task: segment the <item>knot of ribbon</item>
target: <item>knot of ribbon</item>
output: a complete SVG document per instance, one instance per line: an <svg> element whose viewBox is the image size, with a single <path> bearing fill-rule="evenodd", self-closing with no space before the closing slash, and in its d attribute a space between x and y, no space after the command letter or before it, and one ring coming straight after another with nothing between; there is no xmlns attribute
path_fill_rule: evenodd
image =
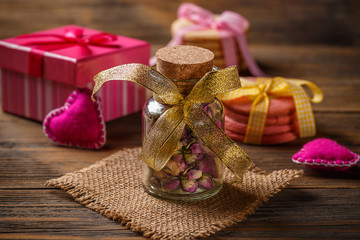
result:
<svg viewBox="0 0 360 240"><path fill-rule="evenodd" d="M42 34L40 33L30 34L26 34L18 36L17 38L39 38L43 40L31 40L27 42L21 44L27 46L32 46L29 56L28 74L35 76L42 77L43 71L43 59L44 51L53 51L74 46L76 45L84 48L87 52L87 54L91 54L91 50L88 46L97 46L109 48L117 48L122 47L118 44L110 44L117 39L116 35L105 33L101 33L89 35L83 35L84 29L76 27L70 27L65 30L64 34L46 33Z"/></svg>
<svg viewBox="0 0 360 240"><path fill-rule="evenodd" d="M235 40L239 47L242 55L252 75L257 77L266 76L257 65L249 50L247 40L245 34L246 31L249 27L249 23L247 19L238 13L230 11L225 11L218 17L209 11L191 3L183 3L178 10L178 18L184 18L192 22L194 24L180 29L175 33L173 38L168 45L172 46L181 45L183 42L183 37L187 32L198 31L209 29L213 29L218 31L221 39L222 46L225 62L227 66L238 65L238 59L235 42L231 37L229 40L228 36L234 36Z"/></svg>
<svg viewBox="0 0 360 240"><path fill-rule="evenodd" d="M323 94L320 88L310 81L295 79L287 79L279 77L271 78L264 78L260 77L253 81L241 78L242 88L218 96L220 100L227 101L242 97L247 97L253 101L247 126L244 142L246 143L261 144L262 136L269 107L270 102L269 98L286 96L293 97L297 117L299 126L299 131L300 137L307 137L314 136L316 132L315 122L312 109L310 102L317 103L321 102L323 98ZM312 93L312 97L310 98L302 86L306 86Z"/></svg>
<svg viewBox="0 0 360 240"><path fill-rule="evenodd" d="M165 103L172 106L157 119L144 141L140 156L140 160L144 162L149 166L158 171L163 168L174 153L186 125L191 128L196 135L235 175L241 179L243 174L252 161L244 151L224 133L224 132L202 108L201 104L212 102L218 94L229 92L239 88L241 84L236 67L231 67L221 70L208 72L197 82L188 96L184 97L179 91L174 83L169 79L154 69L148 66L140 64L125 64L101 72L94 77L95 84L92 96L97 92L103 83L112 80L121 80L135 82L150 90Z"/></svg>
<svg viewBox="0 0 360 240"><path fill-rule="evenodd" d="M201 26L207 29L222 30L227 30L233 32L237 34L243 34L248 29L249 23L247 19L241 15L237 13L230 11L225 11L217 18L213 13L194 4L190 3L183 3L179 8L177 14L178 18L184 18L191 21L197 26ZM200 28L193 26L195 28L201 29Z"/></svg>

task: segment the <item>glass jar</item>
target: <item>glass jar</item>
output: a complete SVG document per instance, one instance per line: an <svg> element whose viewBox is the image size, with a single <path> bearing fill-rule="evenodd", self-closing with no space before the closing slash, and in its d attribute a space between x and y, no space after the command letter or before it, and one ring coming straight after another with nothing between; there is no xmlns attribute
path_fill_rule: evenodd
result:
<svg viewBox="0 0 360 240"><path fill-rule="evenodd" d="M219 192L222 187L223 181L223 164L200 140L188 126L185 126L181 139L176 150L164 168L160 171L154 170L143 162L143 169L142 180L145 190L152 195L166 199L191 201L192 200L204 199L212 196ZM143 142L149 132L156 121L167 109L172 107L156 100L152 96L145 104L142 112L143 128ZM213 102L200 104L205 111L220 128L224 129L224 112L222 103L216 98ZM190 82L183 81L175 83L181 91L180 86L187 86L187 93L196 82L192 84L183 84Z"/></svg>

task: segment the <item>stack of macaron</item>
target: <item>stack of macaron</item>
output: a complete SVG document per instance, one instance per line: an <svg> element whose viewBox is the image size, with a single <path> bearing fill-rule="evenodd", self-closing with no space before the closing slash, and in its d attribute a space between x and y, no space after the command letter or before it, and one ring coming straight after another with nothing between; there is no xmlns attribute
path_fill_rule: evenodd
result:
<svg viewBox="0 0 360 240"><path fill-rule="evenodd" d="M192 31L185 33L183 37L183 45L191 45L200 47L208 49L214 53L214 65L219 68L223 68L227 67L224 59L224 55L222 45L222 41L218 31L213 29L205 29L207 30ZM190 20L183 18L179 18L172 23L171 28L173 38L178 30L194 25ZM246 64L239 49L238 44L234 44L235 47L234 52L236 52L238 60L238 71L244 70L247 68ZM228 33L227 35L223 36L223 41L234 41L235 43L235 39L232 34ZM247 28L246 32L249 30Z"/></svg>
<svg viewBox="0 0 360 240"><path fill-rule="evenodd" d="M285 143L294 140L298 137L298 124L296 115L294 102L292 97L281 97L277 98L271 98L263 132L261 144L267 145ZM228 136L234 140L243 142L245 137L248 122L252 104L252 101L246 97L242 97L228 101L223 101L225 112L225 131Z"/></svg>

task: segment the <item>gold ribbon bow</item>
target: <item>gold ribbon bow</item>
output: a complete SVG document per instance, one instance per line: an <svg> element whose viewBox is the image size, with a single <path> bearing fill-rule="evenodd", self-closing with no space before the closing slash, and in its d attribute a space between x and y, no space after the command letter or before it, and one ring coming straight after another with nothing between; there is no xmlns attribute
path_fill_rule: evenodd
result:
<svg viewBox="0 0 360 240"><path fill-rule="evenodd" d="M241 179L243 174L252 161L244 151L224 133L202 108L199 104L212 102L218 94L229 92L239 88L241 84L236 67L230 67L221 70L209 72L202 77L193 88L189 95L185 97L179 92L175 84L169 79L154 69L148 66L140 64L125 64L103 71L94 77L95 85L92 96L95 94L102 84L110 80L123 80L137 83L152 91L167 104L172 105L172 107L162 114L155 123L144 141L142 150L140 155L140 159L157 171L161 170L166 164L175 151L185 126L188 125L200 140L232 171Z"/></svg>
<svg viewBox="0 0 360 240"><path fill-rule="evenodd" d="M218 96L222 101L230 100L245 96L249 98L253 101L244 140L245 143L260 144L264 128L269 105L269 97L292 96L294 100L297 117L299 125L299 129L300 137L305 137L314 136L316 132L315 122L310 102L317 103L321 102L323 98L323 94L320 88L310 81L294 79L287 79L279 77L269 78L258 77L255 82L253 81L241 78L242 88ZM303 86L308 87L314 97L310 98L302 87Z"/></svg>

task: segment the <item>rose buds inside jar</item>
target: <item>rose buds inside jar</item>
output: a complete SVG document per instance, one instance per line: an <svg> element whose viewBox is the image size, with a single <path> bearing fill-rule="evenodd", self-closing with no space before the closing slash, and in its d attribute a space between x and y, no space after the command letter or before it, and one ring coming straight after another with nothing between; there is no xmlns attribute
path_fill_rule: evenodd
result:
<svg viewBox="0 0 360 240"><path fill-rule="evenodd" d="M222 186L223 182L223 165L219 158L211 151L204 144L188 125L185 125L181 136L179 140L176 144L176 150L163 168L158 172L143 162L143 173L142 180L146 191L153 195L167 199L180 200L194 200L207 198L218 193ZM156 53L157 63L156 70L161 73L173 81L181 94L185 97L189 94L197 82L208 72L213 70L213 62L214 56L212 52L203 48L192 46L176 46L162 48ZM157 121L171 106L167 105L155 94L146 103L143 110L143 141L145 139ZM223 130L224 125L224 113L222 103L216 98L209 102L205 102L200 105L212 120Z"/></svg>

